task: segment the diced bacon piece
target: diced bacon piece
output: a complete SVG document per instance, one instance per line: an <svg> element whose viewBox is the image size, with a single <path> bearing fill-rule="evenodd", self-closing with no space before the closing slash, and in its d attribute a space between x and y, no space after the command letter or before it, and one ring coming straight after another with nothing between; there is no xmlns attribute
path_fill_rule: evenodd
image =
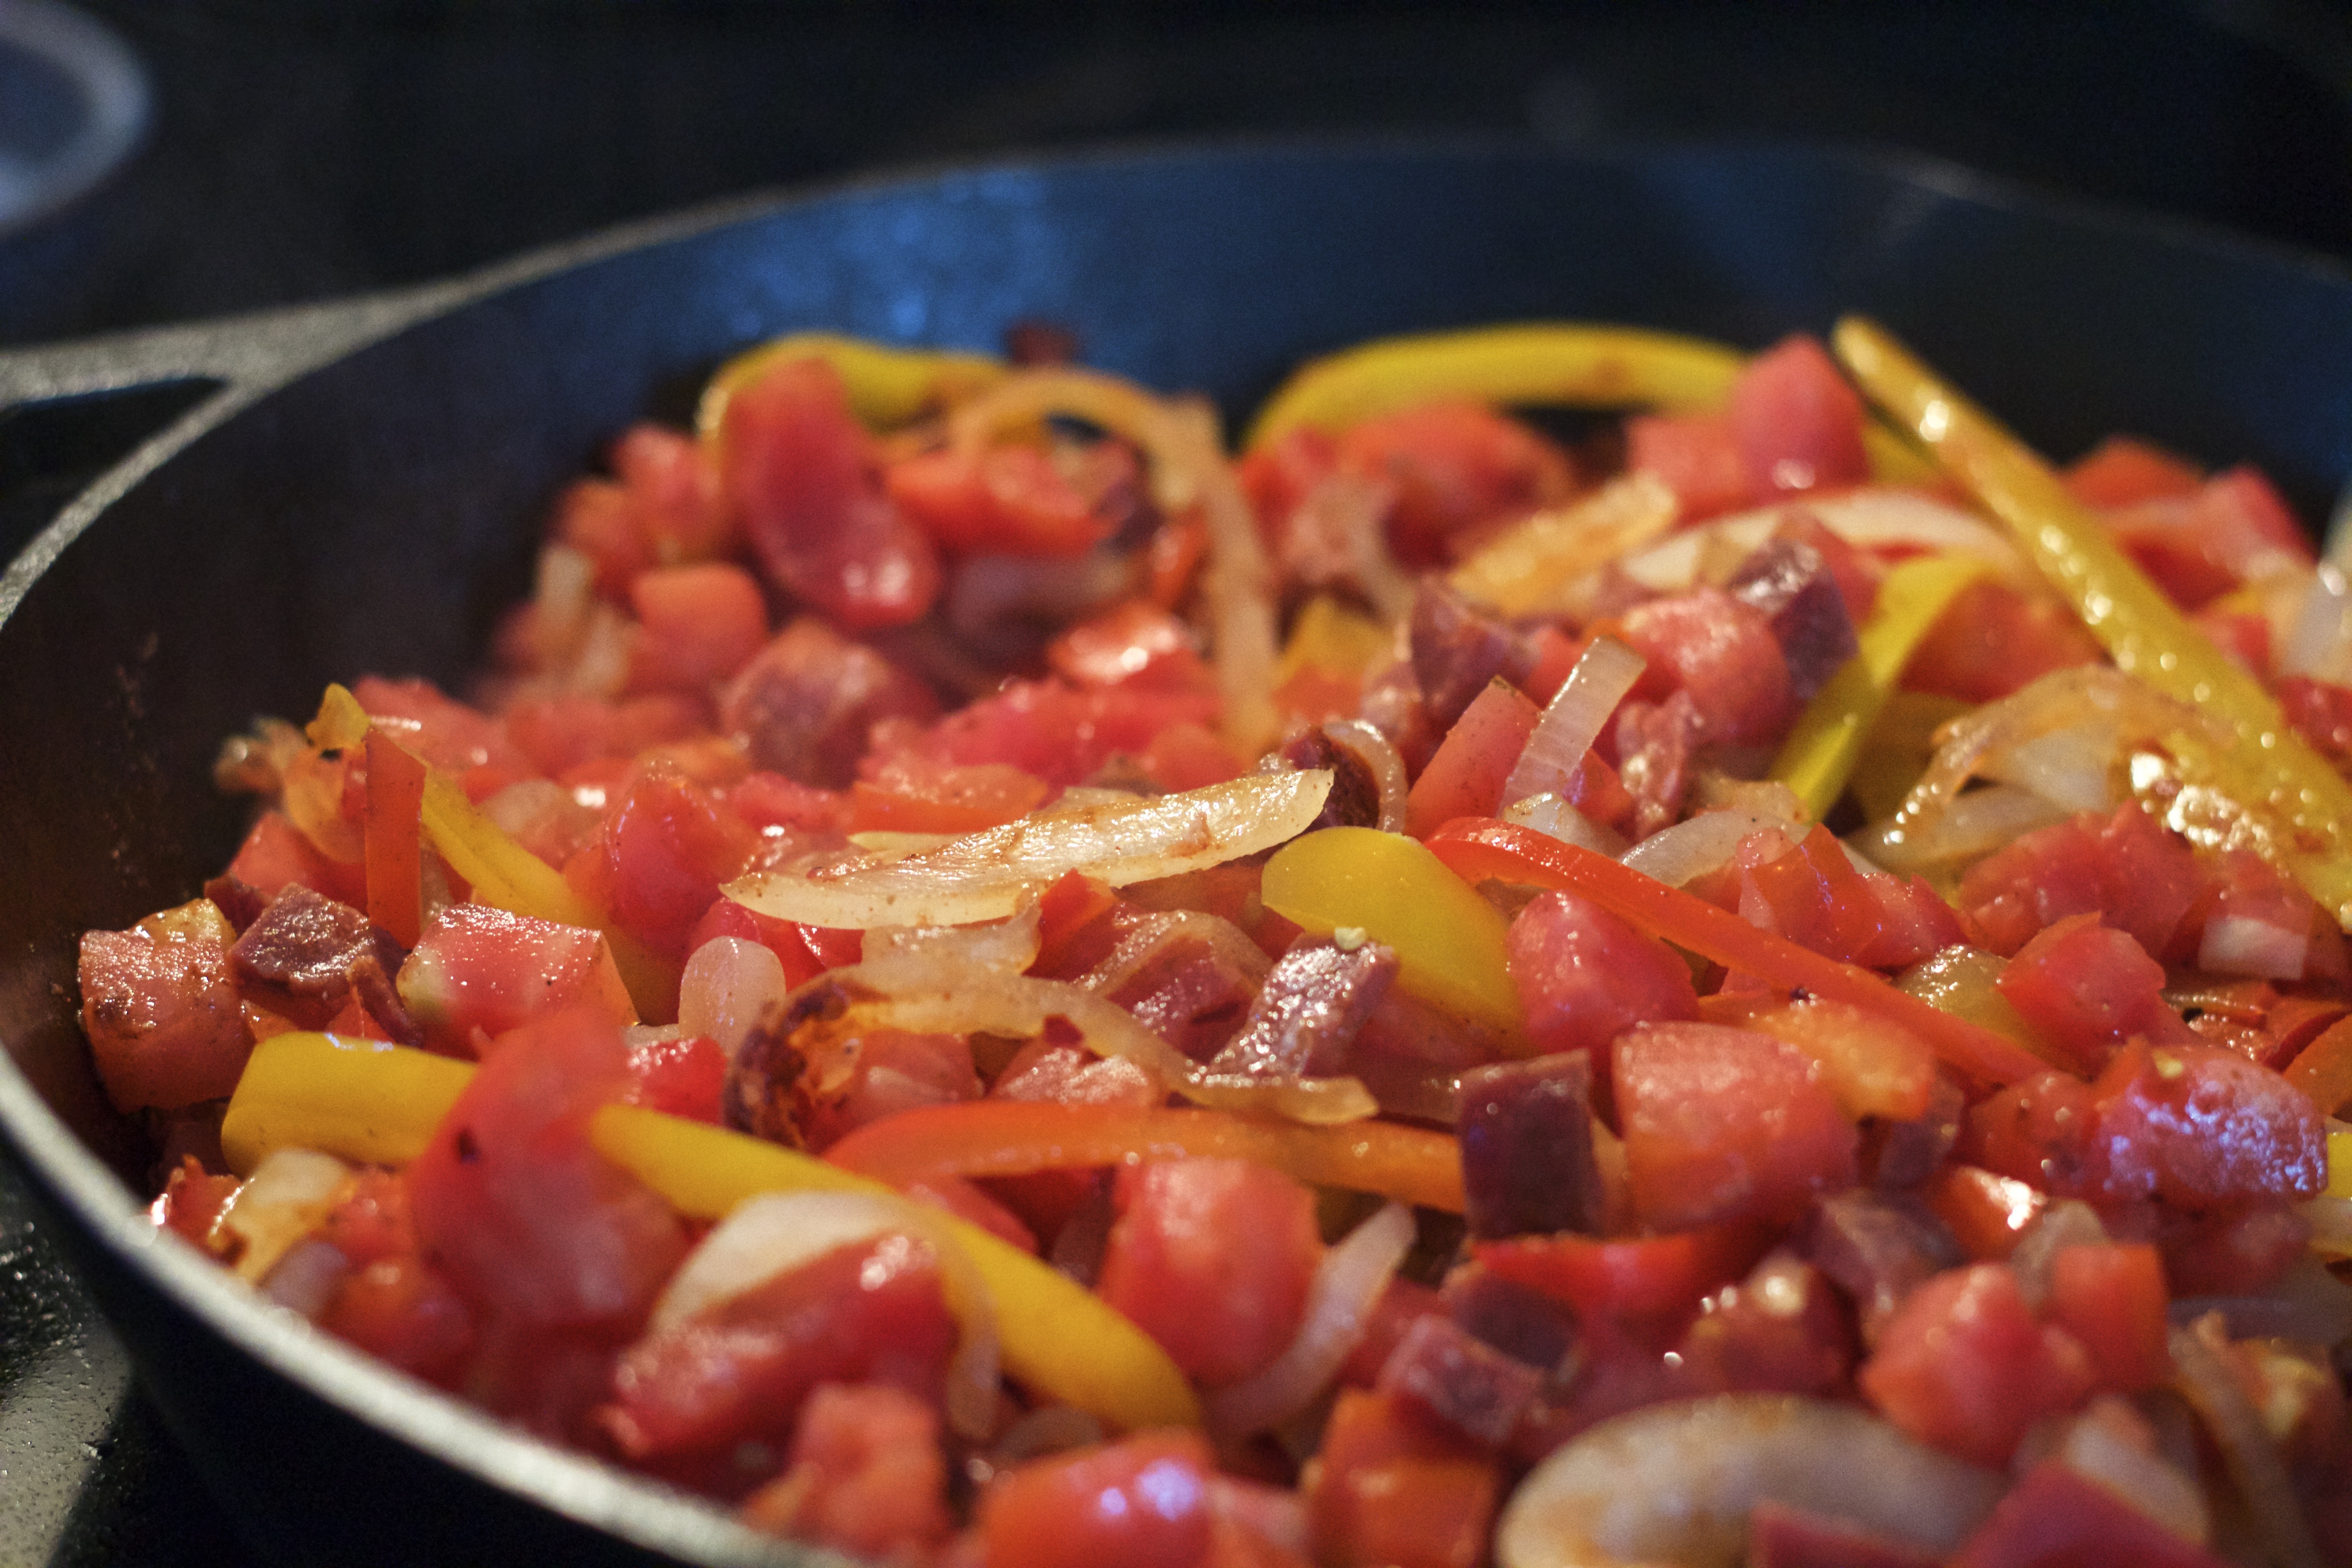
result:
<svg viewBox="0 0 2352 1568"><path fill-rule="evenodd" d="M1577 1320L1569 1307L1544 1292L1496 1274L1476 1262L1460 1265L1448 1273L1441 1289L1444 1310L1465 1331L1506 1355L1549 1374L1564 1368L1578 1342Z"/></svg>
<svg viewBox="0 0 2352 1568"><path fill-rule="evenodd" d="M831 789L845 788L855 779L873 726L887 718L929 721L938 706L929 688L870 648L845 638L815 617L803 617L789 624L738 673L720 695L721 726L742 742L755 766Z"/></svg>
<svg viewBox="0 0 2352 1568"><path fill-rule="evenodd" d="M1809 700L1858 649L1853 626L1838 582L1820 551L1803 542L1777 534L1749 553L1725 585L1734 597L1763 612L1786 661L1791 699L1801 703Z"/></svg>
<svg viewBox="0 0 2352 1568"><path fill-rule="evenodd" d="M1408 629L1412 668L1430 721L1441 731L1450 729L1469 705L1496 678L1514 682L1524 678L1534 664L1534 650L1510 628L1481 613L1435 578L1423 579L1414 599Z"/></svg>
<svg viewBox="0 0 2352 1568"><path fill-rule="evenodd" d="M234 1089L252 1047L229 956L235 935L216 907L201 899L151 916L124 931L86 931L80 939L79 968L83 1025L108 1096L119 1110L180 1107L226 1096Z"/></svg>
<svg viewBox="0 0 2352 1568"><path fill-rule="evenodd" d="M930 1405L887 1384L827 1384L817 1385L802 1406L785 1473L746 1500L741 1515L753 1527L877 1562L927 1557L952 1533L939 1415Z"/></svg>
<svg viewBox="0 0 2352 1568"><path fill-rule="evenodd" d="M1913 1436L1981 1465L2004 1466L2027 1429L2040 1417L2070 1410L2092 1391L2095 1378L2082 1346L2062 1330L2035 1322L2009 1266L1987 1262L1939 1275L1911 1292L1886 1324L1876 1349L1857 1374L1862 1392L1889 1420Z"/></svg>
<svg viewBox="0 0 2352 1568"><path fill-rule="evenodd" d="M1262 984L1238 1034L1212 1060L1213 1070L1254 1077L1290 1078L1345 1072L1348 1049L1394 978L1399 964L1394 951L1370 942L1345 951L1326 937L1300 937L1276 963Z"/></svg>
<svg viewBox="0 0 2352 1568"><path fill-rule="evenodd" d="M1865 1343L1874 1343L1901 1300L1926 1280L1965 1261L1952 1231L1925 1203L1914 1195L1856 1190L1823 1196L1804 1230L1801 1254L1852 1299Z"/></svg>
<svg viewBox="0 0 2352 1568"><path fill-rule="evenodd" d="M1414 1320L1381 1368L1375 1388L1405 1408L1474 1442L1496 1448L1505 1443L1541 1391L1545 1378L1538 1369L1490 1347L1444 1316L1428 1315Z"/></svg>
<svg viewBox="0 0 2352 1568"><path fill-rule="evenodd" d="M1584 1049L1474 1068L1462 1075L1459 1135L1467 1219L1471 1235L1483 1238L1566 1230L1597 1233L1603 1228L1607 1205L1594 1151L1591 1112L1591 1059Z"/></svg>
<svg viewBox="0 0 2352 1568"><path fill-rule="evenodd" d="M306 1027L320 1027L347 1004L353 992L355 974L363 964L374 964L378 979L400 970L403 954L389 936L373 927L362 910L323 897L297 883L284 890L238 938L229 955L240 989L273 1011Z"/></svg>

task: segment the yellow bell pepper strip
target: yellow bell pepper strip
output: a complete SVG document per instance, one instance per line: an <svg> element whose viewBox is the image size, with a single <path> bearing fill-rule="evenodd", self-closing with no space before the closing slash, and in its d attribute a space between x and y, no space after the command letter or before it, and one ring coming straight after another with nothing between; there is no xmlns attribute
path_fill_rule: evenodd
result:
<svg viewBox="0 0 2352 1568"><path fill-rule="evenodd" d="M1722 405L1745 360L1728 346L1691 337L1630 328L1572 322L1527 322L1388 338L1374 341L1310 362L1293 374L1262 409L1248 434L1245 449L1258 448L1299 425L1336 431L1367 418L1443 399L1465 399L1495 404L1550 404L1599 407L1652 406L1678 411L1702 411Z"/></svg>
<svg viewBox="0 0 2352 1568"><path fill-rule="evenodd" d="M2323 1114L2336 1117L2352 1100L2352 1016L2337 1020L2312 1039L2284 1069L2284 1076L2314 1101Z"/></svg>
<svg viewBox="0 0 2352 1568"><path fill-rule="evenodd" d="M1301 669L1311 668L1337 675L1363 675L1393 652L1394 637L1384 624L1325 595L1317 595L1299 610L1275 669L1276 685L1291 680Z"/></svg>
<svg viewBox="0 0 2352 1568"><path fill-rule="evenodd" d="M1874 612L1857 637L1858 651L1815 694L1792 728L1772 766L1771 776L1793 789L1815 820L1825 815L1845 787L1864 742L1912 654L1957 595L1989 568L1979 557L1952 554L1915 558L1896 565L1883 582Z"/></svg>
<svg viewBox="0 0 2352 1568"><path fill-rule="evenodd" d="M2130 560L2042 459L1873 322L1850 316L1834 331L1834 351L1864 391L1929 448L1947 471L2008 527L2126 674L2221 719L2235 732L2228 744L2184 730L2167 737L2188 800L2168 817L2177 825L2230 829L2300 883L2342 925L2352 929L2352 786L2299 738L2263 684L2213 647Z"/></svg>
<svg viewBox="0 0 2352 1568"><path fill-rule="evenodd" d="M705 441L716 440L731 393L776 364L811 357L827 360L842 377L853 412L869 429L885 432L937 411L1000 380L1009 369L1002 361L989 355L894 347L842 334L811 331L780 337L739 354L723 364L707 384L696 412L697 431Z"/></svg>
<svg viewBox="0 0 2352 1568"><path fill-rule="evenodd" d="M475 1071L472 1065L404 1047L315 1034L289 1032L258 1045L224 1120L224 1148L234 1170L246 1174L277 1148L300 1147L373 1163L398 1165L420 1153ZM1007 1372L1048 1398L1086 1410L1123 1429L1200 1423L1200 1404L1185 1379L1156 1342L1091 1292L1035 1258L965 1221L941 1215L940 1225L968 1254L993 1301ZM805 1154L718 1127L636 1107L612 1105L598 1111L589 1126L592 1146L650 1186L687 1217L714 1221L755 1193L795 1190L890 1191L882 1184Z"/></svg>
<svg viewBox="0 0 2352 1568"><path fill-rule="evenodd" d="M1352 931L1394 950L1399 959L1398 984L1417 995L1501 1032L1524 1049L1522 1008L1505 961L1506 920L1496 909L1412 838L1371 828L1338 826L1305 835L1277 849L1261 874L1263 904L1309 931L1326 935Z"/></svg>
<svg viewBox="0 0 2352 1568"><path fill-rule="evenodd" d="M859 1127L826 1150L828 1161L898 1186L939 1176L988 1177L1187 1157L1239 1158L1278 1169L1307 1184L1379 1194L1422 1206L1460 1213L1464 1203L1459 1148L1452 1135L1376 1120L1337 1126L1308 1126L1194 1109L1078 1105L988 1099L913 1108Z"/></svg>
<svg viewBox="0 0 2352 1568"><path fill-rule="evenodd" d="M2352 1131L2331 1130L2327 1135L2328 1168L2329 1173L2326 1196L2352 1199Z"/></svg>
<svg viewBox="0 0 2352 1568"><path fill-rule="evenodd" d="M1500 821L1465 818L1442 827L1427 847L1466 883L1489 879L1576 892L1674 945L1724 965L1760 976L1776 986L1835 1001L1888 1018L1926 1041L1946 1062L1982 1081L2002 1086L2047 1069L2047 1064L2006 1037L1903 993L1874 972L1827 957L1750 924L1736 914L1581 847Z"/></svg>
<svg viewBox="0 0 2352 1568"><path fill-rule="evenodd" d="M428 768L379 728L370 726L364 744L369 781L363 819L366 867L367 911L370 921L391 936L404 950L415 947L421 932L423 906L420 813Z"/></svg>
<svg viewBox="0 0 2352 1568"><path fill-rule="evenodd" d="M1335 431L1372 416L1448 398L1499 405L1555 405L1596 408L1651 407L1672 412L1704 412L1722 407L1747 358L1737 350L1708 340L1627 327L1579 322L1526 322L1388 338L1359 345L1309 363L1292 374L1263 407L1248 433L1244 450L1255 450L1300 425ZM1891 483L1919 483L1933 477L1932 468L1892 431L1867 421L1863 437L1875 479Z"/></svg>

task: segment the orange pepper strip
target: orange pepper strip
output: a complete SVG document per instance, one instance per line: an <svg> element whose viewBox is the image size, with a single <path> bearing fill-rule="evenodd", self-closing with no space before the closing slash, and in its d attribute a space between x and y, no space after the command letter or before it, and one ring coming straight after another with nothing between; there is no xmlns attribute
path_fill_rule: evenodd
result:
<svg viewBox="0 0 2352 1568"><path fill-rule="evenodd" d="M2284 1069L2284 1077L2311 1098L2324 1115L2337 1115L2352 1099L2352 1017L2346 1017L2330 1026L2311 1041Z"/></svg>
<svg viewBox="0 0 2352 1568"><path fill-rule="evenodd" d="M988 1177L1187 1157L1239 1158L1275 1167L1309 1184L1381 1194L1411 1204L1458 1213L1465 1204L1459 1151L1453 1136L1376 1120L1321 1127L1256 1120L1209 1110L1098 1106L984 1100L912 1108L858 1128L828 1148L825 1158L845 1168L898 1185L942 1175Z"/></svg>
<svg viewBox="0 0 2352 1568"><path fill-rule="evenodd" d="M417 945L422 925L422 897L420 816L427 766L375 726L371 726L364 739L368 782L363 820L368 917L406 950Z"/></svg>
<svg viewBox="0 0 2352 1568"><path fill-rule="evenodd" d="M1816 953L1679 889L1671 888L1606 857L1519 826L1486 818L1463 818L1447 825L1426 842L1455 873L1472 883L1490 879L1577 892L1667 942L1717 963L1759 975L1778 985L1844 1003L1889 1018L1927 1041L1946 1062L1979 1079L2002 1086L2049 1069L2050 1065L1996 1033L1904 994L1873 972Z"/></svg>

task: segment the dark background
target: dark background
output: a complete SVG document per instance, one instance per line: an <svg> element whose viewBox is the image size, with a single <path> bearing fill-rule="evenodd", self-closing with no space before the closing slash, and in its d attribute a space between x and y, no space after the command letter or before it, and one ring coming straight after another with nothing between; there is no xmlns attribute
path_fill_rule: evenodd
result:
<svg viewBox="0 0 2352 1568"><path fill-rule="evenodd" d="M2352 16L2319 0L2047 0L2039 4L1790 4L1173 5L719 4L196 0L82 0L141 57L154 97L145 141L118 175L63 214L0 240L0 349L338 296L458 272L604 226L708 199L901 165L1125 140L1245 135L1482 132L1560 144L1759 136L1903 148L2097 201L2230 228L2352 262ZM0 1171L0 1562L226 1566L243 1560ZM102 423L70 440L0 413L0 557L140 431Z"/></svg>

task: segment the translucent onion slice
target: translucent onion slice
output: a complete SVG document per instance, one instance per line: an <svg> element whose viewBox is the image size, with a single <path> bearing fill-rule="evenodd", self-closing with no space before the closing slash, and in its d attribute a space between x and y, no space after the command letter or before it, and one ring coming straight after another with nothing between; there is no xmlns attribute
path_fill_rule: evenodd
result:
<svg viewBox="0 0 2352 1568"><path fill-rule="evenodd" d="M1858 1525L1940 1556L1952 1551L1990 1510L2005 1488L2005 1478L1919 1444L1861 1407L1792 1395L1729 1394L1645 1407L1588 1429L1543 1460L1512 1495L1500 1518L1495 1547L1499 1568L1630 1568L1633 1564L1727 1568L1740 1562L1751 1510L1770 1500Z"/></svg>
<svg viewBox="0 0 2352 1568"><path fill-rule="evenodd" d="M1559 795L1548 792L1522 799L1506 806L1500 814L1502 820L1528 827L1567 843L1579 845L1614 858L1625 854L1629 842L1613 829L1591 820Z"/></svg>
<svg viewBox="0 0 2352 1568"><path fill-rule="evenodd" d="M2192 1325L2172 1327L2168 1336L2177 1388L2210 1433L2270 1562L2281 1568L2321 1568L2323 1561L2306 1526L2287 1468L2263 1419L2219 1347L2227 1339L2222 1319L2210 1312Z"/></svg>
<svg viewBox="0 0 2352 1568"><path fill-rule="evenodd" d="M1210 640L1228 737L1244 754L1255 754L1275 738L1279 721L1270 696L1277 647L1273 578L1248 502L1223 455L1213 416L1205 406L1161 400L1128 381L1097 372L1057 367L1018 372L953 412L948 424L950 445L975 448L1003 431L1054 416L1073 416L1132 440L1149 457L1155 500L1171 515L1197 508L1205 526L1209 548L1202 584L1208 609Z"/></svg>
<svg viewBox="0 0 2352 1568"><path fill-rule="evenodd" d="M1978 770L1981 776L2023 788L2070 812L2111 809L2117 796L2111 784L2110 765L2117 751L2117 728L2112 720L2104 716L2097 721L2068 725L2021 742L2001 755L1987 757Z"/></svg>
<svg viewBox="0 0 2352 1568"><path fill-rule="evenodd" d="M1305 830L1320 811L1333 782L1328 769L1246 776L1193 791L1037 813L886 864L755 873L727 886L726 895L765 915L836 929L961 924L1002 919L1066 872L1077 869L1116 887L1202 868L1279 845Z"/></svg>
<svg viewBox="0 0 2352 1568"><path fill-rule="evenodd" d="M1790 841L1791 824L1754 811L1730 809L1704 812L1664 828L1634 845L1620 857L1623 864L1669 886L1679 887L1725 864L1751 833L1771 831Z"/></svg>
<svg viewBox="0 0 2352 1568"><path fill-rule="evenodd" d="M793 1192L760 1194L739 1204L687 1257L656 1301L648 1321L648 1334L673 1332L700 1312L845 1246L894 1234L910 1237L930 1247L938 1260L950 1306L962 1331L949 1373L947 1405L950 1424L966 1436L983 1436L993 1425L998 1390L998 1336L992 1301L971 1261L930 1210L892 1194L854 1192Z"/></svg>
<svg viewBox="0 0 2352 1568"><path fill-rule="evenodd" d="M1358 720L1328 720L1322 727L1326 736L1364 762L1373 773L1378 787L1380 817L1376 826L1386 832L1403 832L1410 786L1404 763L1395 745L1381 731Z"/></svg>
<svg viewBox="0 0 2352 1568"><path fill-rule="evenodd" d="M1542 793L1564 793L1614 709L1647 667L1645 659L1621 642L1606 636L1596 637L1581 656L1539 720L1506 781L1500 801L1507 805Z"/></svg>
<svg viewBox="0 0 2352 1568"><path fill-rule="evenodd" d="M1330 1383L1362 1335L1375 1304L1409 1249L1416 1232L1410 1209L1393 1201L1366 1220L1326 1253L1318 1264L1299 1331L1283 1352L1256 1373L1212 1395L1206 1404L1210 1423L1220 1432L1234 1438L1275 1427L1305 1411Z"/></svg>
<svg viewBox="0 0 2352 1568"><path fill-rule="evenodd" d="M1314 1125L1360 1121L1378 1112L1377 1101L1354 1076L1266 1080L1208 1072L1121 1007L1079 984L1024 975L985 972L952 973L940 990L906 988L886 992L862 966L848 966L811 981L808 987L836 986L840 1005L828 1005L802 1027L821 1028L828 1038L842 1038L879 1027L917 1033L983 1034L1023 1039L1042 1035L1058 1019L1077 1036L1076 1043L1102 1057L1129 1060L1194 1103L1245 1114L1269 1115Z"/></svg>
<svg viewBox="0 0 2352 1568"><path fill-rule="evenodd" d="M219 1232L234 1239L238 1248L233 1266L236 1272L251 1284L265 1280L286 1255L318 1227L340 1198L352 1173L351 1167L332 1155L303 1148L282 1148L268 1154L233 1196L216 1223Z"/></svg>
<svg viewBox="0 0 2352 1568"><path fill-rule="evenodd" d="M882 927L869 931L863 944L861 970L875 983L891 989L950 988L975 972L1018 973L1027 969L1040 952L1040 928L1037 906L1032 901L1005 921L965 926Z"/></svg>
<svg viewBox="0 0 2352 1568"><path fill-rule="evenodd" d="M1870 486L1838 496L1738 513L1678 531L1654 547L1621 561L1620 569L1642 585L1659 592L1681 591L1703 580L1709 562L1738 560L1764 542L1791 510L1802 510L1845 542L1863 548L1910 547L1934 553L1958 552L1987 557L2024 576L2024 565L2003 531L1979 515L1916 490Z"/></svg>
<svg viewBox="0 0 2352 1568"><path fill-rule="evenodd" d="M2275 664L2280 676L2305 676L2339 684L2352 683L2352 587L2336 563L2323 563L2312 574L2296 599L2294 612L2280 640Z"/></svg>
<svg viewBox="0 0 2352 1568"><path fill-rule="evenodd" d="M764 944L723 935L706 942L688 959L681 979L678 1012L679 1031L686 1037L703 1036L713 1039L730 1058L743 1039L771 1009L781 1005L791 988L779 958Z"/></svg>
<svg viewBox="0 0 2352 1568"><path fill-rule="evenodd" d="M1890 842L1866 829L1859 837L1858 843L1881 868L1903 873L1928 872L1979 858L2026 833L2064 819L2069 812L2029 790L2004 784L1966 792L1955 798L1942 816L1907 833L1901 841Z"/></svg>

